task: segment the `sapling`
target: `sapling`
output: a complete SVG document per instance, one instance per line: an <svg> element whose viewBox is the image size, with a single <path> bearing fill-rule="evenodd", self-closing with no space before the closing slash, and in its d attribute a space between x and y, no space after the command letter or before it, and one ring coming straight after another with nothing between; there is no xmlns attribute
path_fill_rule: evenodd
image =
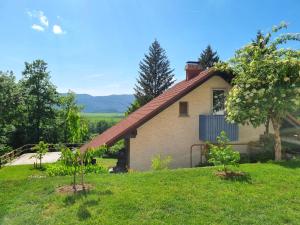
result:
<svg viewBox="0 0 300 225"><path fill-rule="evenodd" d="M39 159L39 167L42 168L42 159L44 156L48 151L48 144L43 142L44 141L40 141L37 145L35 145L32 149L36 151L36 153L33 157L37 159L38 161Z"/></svg>
<svg viewBox="0 0 300 225"><path fill-rule="evenodd" d="M225 132L223 130L217 138L217 144L209 144L209 159L208 161L216 166L223 166L221 167L225 174L226 176L228 173L228 165L238 166L239 164L238 163L240 159L240 155L239 152L234 151L231 145L229 145L229 140Z"/></svg>

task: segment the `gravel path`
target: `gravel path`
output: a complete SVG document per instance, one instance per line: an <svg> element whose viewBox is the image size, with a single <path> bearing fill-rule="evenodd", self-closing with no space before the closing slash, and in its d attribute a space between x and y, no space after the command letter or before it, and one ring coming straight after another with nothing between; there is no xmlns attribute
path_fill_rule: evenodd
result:
<svg viewBox="0 0 300 225"><path fill-rule="evenodd" d="M24 154L15 159L11 162L6 165L17 165L32 164L37 160L33 157L35 153L27 153L25 154ZM45 154L42 160L42 163L53 163L57 161L60 157L61 156L61 152L49 152Z"/></svg>

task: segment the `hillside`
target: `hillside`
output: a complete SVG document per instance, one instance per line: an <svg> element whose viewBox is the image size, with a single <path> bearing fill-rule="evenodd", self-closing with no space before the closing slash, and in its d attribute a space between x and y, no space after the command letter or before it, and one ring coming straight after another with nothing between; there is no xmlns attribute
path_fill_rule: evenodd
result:
<svg viewBox="0 0 300 225"><path fill-rule="evenodd" d="M120 95L98 96L93 96L86 94L76 94L76 100L78 104L84 106L84 108L83 112L90 113L121 113L125 112L128 107L132 102L134 100L134 96L128 94Z"/></svg>
<svg viewBox="0 0 300 225"><path fill-rule="evenodd" d="M169 170L158 172L135 172L127 174L87 174L85 181L93 186L93 189L85 194L70 195L55 192L57 187L70 184L72 177L46 177L43 171L32 170L32 166L13 166L0 169L0 224L6 225L29 224L49 225L62 224L141 224L231 224L300 224L300 189L299 185L300 177L300 161L295 161L276 163L241 164L239 170L249 173L248 178L243 180L224 180L213 175L216 167L202 168Z"/></svg>

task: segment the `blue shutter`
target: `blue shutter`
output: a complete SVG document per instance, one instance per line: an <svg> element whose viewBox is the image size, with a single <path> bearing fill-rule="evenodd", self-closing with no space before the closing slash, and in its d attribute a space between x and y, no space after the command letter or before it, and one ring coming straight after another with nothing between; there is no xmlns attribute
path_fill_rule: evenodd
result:
<svg viewBox="0 0 300 225"><path fill-rule="evenodd" d="M227 122L224 115L200 115L199 118L199 139L203 141L216 142L218 136L220 135L221 131L225 131L230 141L238 141L238 134L239 132L238 125L234 123L235 124L229 123Z"/></svg>

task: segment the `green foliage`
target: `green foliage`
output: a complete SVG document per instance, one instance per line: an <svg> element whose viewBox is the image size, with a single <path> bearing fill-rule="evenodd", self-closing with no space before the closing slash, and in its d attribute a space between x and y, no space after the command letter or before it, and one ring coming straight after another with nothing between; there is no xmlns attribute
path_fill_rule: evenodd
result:
<svg viewBox="0 0 300 225"><path fill-rule="evenodd" d="M12 148L11 147L6 145L0 144L0 156L3 155L8 152L12 151Z"/></svg>
<svg viewBox="0 0 300 225"><path fill-rule="evenodd" d="M126 112L125 111L125 116L127 116L138 109L138 107L139 109L141 105L140 104L137 99L135 99L128 108Z"/></svg>
<svg viewBox="0 0 300 225"><path fill-rule="evenodd" d="M74 143L75 139L75 143L78 138L81 143L82 139L80 128L81 129L83 125L81 123L82 118L79 114L82 109L82 107L78 106L76 103L75 97L75 93L70 91L65 95L60 97L59 120L60 118L62 128L63 130L63 142L66 143Z"/></svg>
<svg viewBox="0 0 300 225"><path fill-rule="evenodd" d="M62 164L56 163L58 164L51 164L47 165L46 170L47 175L50 176L63 176L70 175L70 176L74 175L75 169L76 168L72 167ZM105 168L99 165L86 165L84 168L86 174L89 173L101 174L108 173L108 172L107 168Z"/></svg>
<svg viewBox="0 0 300 225"><path fill-rule="evenodd" d="M110 156L115 156L117 152L118 153L121 150L125 148L125 146L124 139L123 139L119 141L112 146L107 148L106 154L108 154Z"/></svg>
<svg viewBox="0 0 300 225"><path fill-rule="evenodd" d="M67 122L66 120L67 125L67 129L69 134L70 139L69 140L73 143L81 143L85 140L86 140L88 133L88 127L86 121L82 119L79 112L73 109L72 109L68 112L67 117Z"/></svg>
<svg viewBox="0 0 300 225"><path fill-rule="evenodd" d="M167 57L164 49L162 48L156 39L149 48L149 53L145 55L144 59L140 62L139 67L139 76L137 80L137 83L134 88L135 92L135 97L139 105L142 106L153 99L161 94L167 89L174 83L174 78L173 69L170 69L170 63ZM137 104L133 107L138 106Z"/></svg>
<svg viewBox="0 0 300 225"><path fill-rule="evenodd" d="M24 97L24 108L23 106L24 123L29 141L36 142L40 141L43 136L47 133L46 130L48 130L48 126L53 126L55 123L56 112L55 108L58 104L58 94L54 85L50 81L50 74L47 70L47 63L42 60L36 60L31 63L25 62L25 69L23 72L23 77L21 81L21 85L22 93Z"/></svg>
<svg viewBox="0 0 300 225"><path fill-rule="evenodd" d="M48 151L48 144L43 142L44 141L40 141L37 145L35 145L32 149L36 151L36 154L34 156L38 161L39 159L40 164L39 165L41 169L42 167L42 159L44 156Z"/></svg>
<svg viewBox="0 0 300 225"><path fill-rule="evenodd" d="M12 72L4 72L0 71L0 145L7 145L13 143L13 135L12 135L15 131L20 119L19 111L20 109L19 105L22 105L22 97L19 86L15 81L15 77Z"/></svg>
<svg viewBox="0 0 300 225"><path fill-rule="evenodd" d="M201 67L201 68L205 69L213 67L215 63L219 62L219 57L216 51L214 52L210 45L208 45L205 50L201 53L199 60L199 64Z"/></svg>
<svg viewBox="0 0 300 225"><path fill-rule="evenodd" d="M283 22L280 26L274 27L273 31L264 35L262 33L258 34L256 40L237 51L234 58L231 59L226 63L219 64L215 67L221 70L229 71L234 74L233 86L228 95L226 102L227 119L230 121L245 124L251 124L255 127L265 123L270 118L274 128L276 144L275 147L276 151L275 158L280 160L281 156L281 142L279 134L280 121L286 116L288 112L293 112L295 108L299 108L300 90L300 51L283 48L279 45L286 43L291 40L300 40L300 34L296 34L284 33L274 39L270 39L274 34L280 30L287 27Z"/></svg>
<svg viewBox="0 0 300 225"><path fill-rule="evenodd" d="M217 137L217 145L211 144L209 146L209 162L214 164L216 166L222 166L223 170L226 174L228 170L227 166L229 165L238 166L239 164L240 156L239 152L234 151L231 145L229 145L229 140L224 131L222 131L220 135L220 136Z"/></svg>
<svg viewBox="0 0 300 225"><path fill-rule="evenodd" d="M168 169L171 162L172 162L172 158L171 156L167 156L164 158L159 154L157 155L156 155L152 158L151 165L152 170L158 171L159 170L164 170Z"/></svg>

